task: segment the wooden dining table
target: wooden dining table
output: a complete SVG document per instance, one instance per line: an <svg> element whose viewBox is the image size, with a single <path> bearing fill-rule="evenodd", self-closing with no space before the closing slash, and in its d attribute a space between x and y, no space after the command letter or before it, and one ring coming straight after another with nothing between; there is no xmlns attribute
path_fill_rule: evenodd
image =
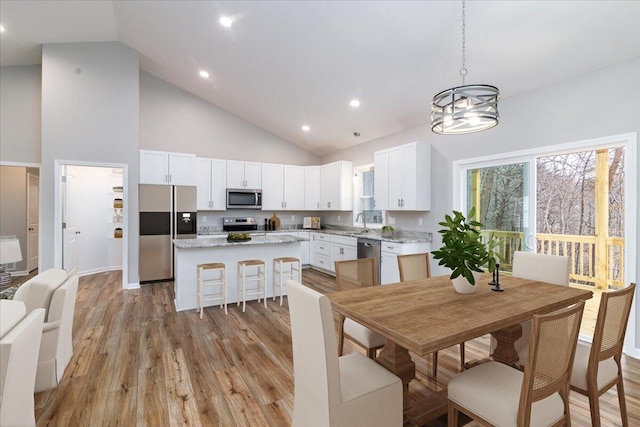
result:
<svg viewBox="0 0 640 427"><path fill-rule="evenodd" d="M484 274L476 284L476 292L469 294L456 293L448 276L433 277L421 280L335 292L327 295L335 311L352 319L387 338L387 342L377 357L377 362L400 377L405 387L415 376L415 363L411 360L410 351L422 356L491 333L497 340L496 348L491 356L495 360L512 365L517 364L518 356L514 347L515 341L522 336L521 322L531 319L536 314L548 313L591 298L592 291L551 284L506 275L499 277L503 292L494 292L488 283L491 279L491 274ZM439 406L432 409L433 416L438 416L446 413L446 389L445 396L438 398Z"/></svg>

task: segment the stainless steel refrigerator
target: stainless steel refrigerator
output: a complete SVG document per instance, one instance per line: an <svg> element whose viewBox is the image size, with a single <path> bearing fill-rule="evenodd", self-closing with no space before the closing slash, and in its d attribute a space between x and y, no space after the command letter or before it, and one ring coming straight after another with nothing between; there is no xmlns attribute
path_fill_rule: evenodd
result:
<svg viewBox="0 0 640 427"><path fill-rule="evenodd" d="M141 283L173 279L173 247L172 240L178 238L197 238L196 201L196 187L184 186L150 185L139 185L139 207L140 223L139 246L139 274Z"/></svg>

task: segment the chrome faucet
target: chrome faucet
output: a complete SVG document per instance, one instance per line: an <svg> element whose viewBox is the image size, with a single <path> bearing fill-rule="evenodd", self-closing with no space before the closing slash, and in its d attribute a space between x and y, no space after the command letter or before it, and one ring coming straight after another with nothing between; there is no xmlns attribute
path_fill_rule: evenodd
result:
<svg viewBox="0 0 640 427"><path fill-rule="evenodd" d="M362 222L364 227L363 232L367 232L368 231L366 223L366 215L363 213L365 212L361 212L357 214L355 221L356 223L358 222L360 217L362 217Z"/></svg>

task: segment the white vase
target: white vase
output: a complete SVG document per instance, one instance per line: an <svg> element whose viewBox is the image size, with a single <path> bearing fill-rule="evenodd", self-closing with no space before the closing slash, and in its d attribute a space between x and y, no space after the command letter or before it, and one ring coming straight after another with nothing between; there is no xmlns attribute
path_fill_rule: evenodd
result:
<svg viewBox="0 0 640 427"><path fill-rule="evenodd" d="M475 281L475 285L472 285L465 277L461 275L456 278L451 280L453 284L454 288L457 293L466 294L471 294L476 292L477 287L479 284L479 280L482 274L483 273L473 271L472 273L474 277Z"/></svg>

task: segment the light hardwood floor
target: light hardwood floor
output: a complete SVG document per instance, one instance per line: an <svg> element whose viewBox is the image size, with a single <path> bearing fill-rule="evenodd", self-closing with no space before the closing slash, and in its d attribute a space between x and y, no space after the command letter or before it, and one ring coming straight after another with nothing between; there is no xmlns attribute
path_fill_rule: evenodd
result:
<svg viewBox="0 0 640 427"><path fill-rule="evenodd" d="M145 285L137 290L122 291L120 272L81 277L74 321L74 355L58 389L36 394L37 426L105 426L112 425L135 426L290 426L293 401L293 376L291 340L287 305L269 301L267 309L255 302L249 303L245 314L231 304L227 317L218 307L207 308L201 321L195 311L176 312L173 305L173 282ZM442 387L457 373L458 349L454 348L439 352L438 383L420 374L410 385L410 399L416 403L426 394ZM624 357L624 375L630 426L640 426L640 361ZM613 389L600 398L603 426L620 426L617 397ZM587 397L571 393L571 412L573 426L590 425ZM332 277L305 269L302 282L323 292L331 291L336 282ZM467 343L467 360L487 356L488 342L485 337ZM444 418L427 424L412 414L410 405L405 411L415 421L406 425L446 426ZM430 360L417 359L418 371L430 372Z"/></svg>

